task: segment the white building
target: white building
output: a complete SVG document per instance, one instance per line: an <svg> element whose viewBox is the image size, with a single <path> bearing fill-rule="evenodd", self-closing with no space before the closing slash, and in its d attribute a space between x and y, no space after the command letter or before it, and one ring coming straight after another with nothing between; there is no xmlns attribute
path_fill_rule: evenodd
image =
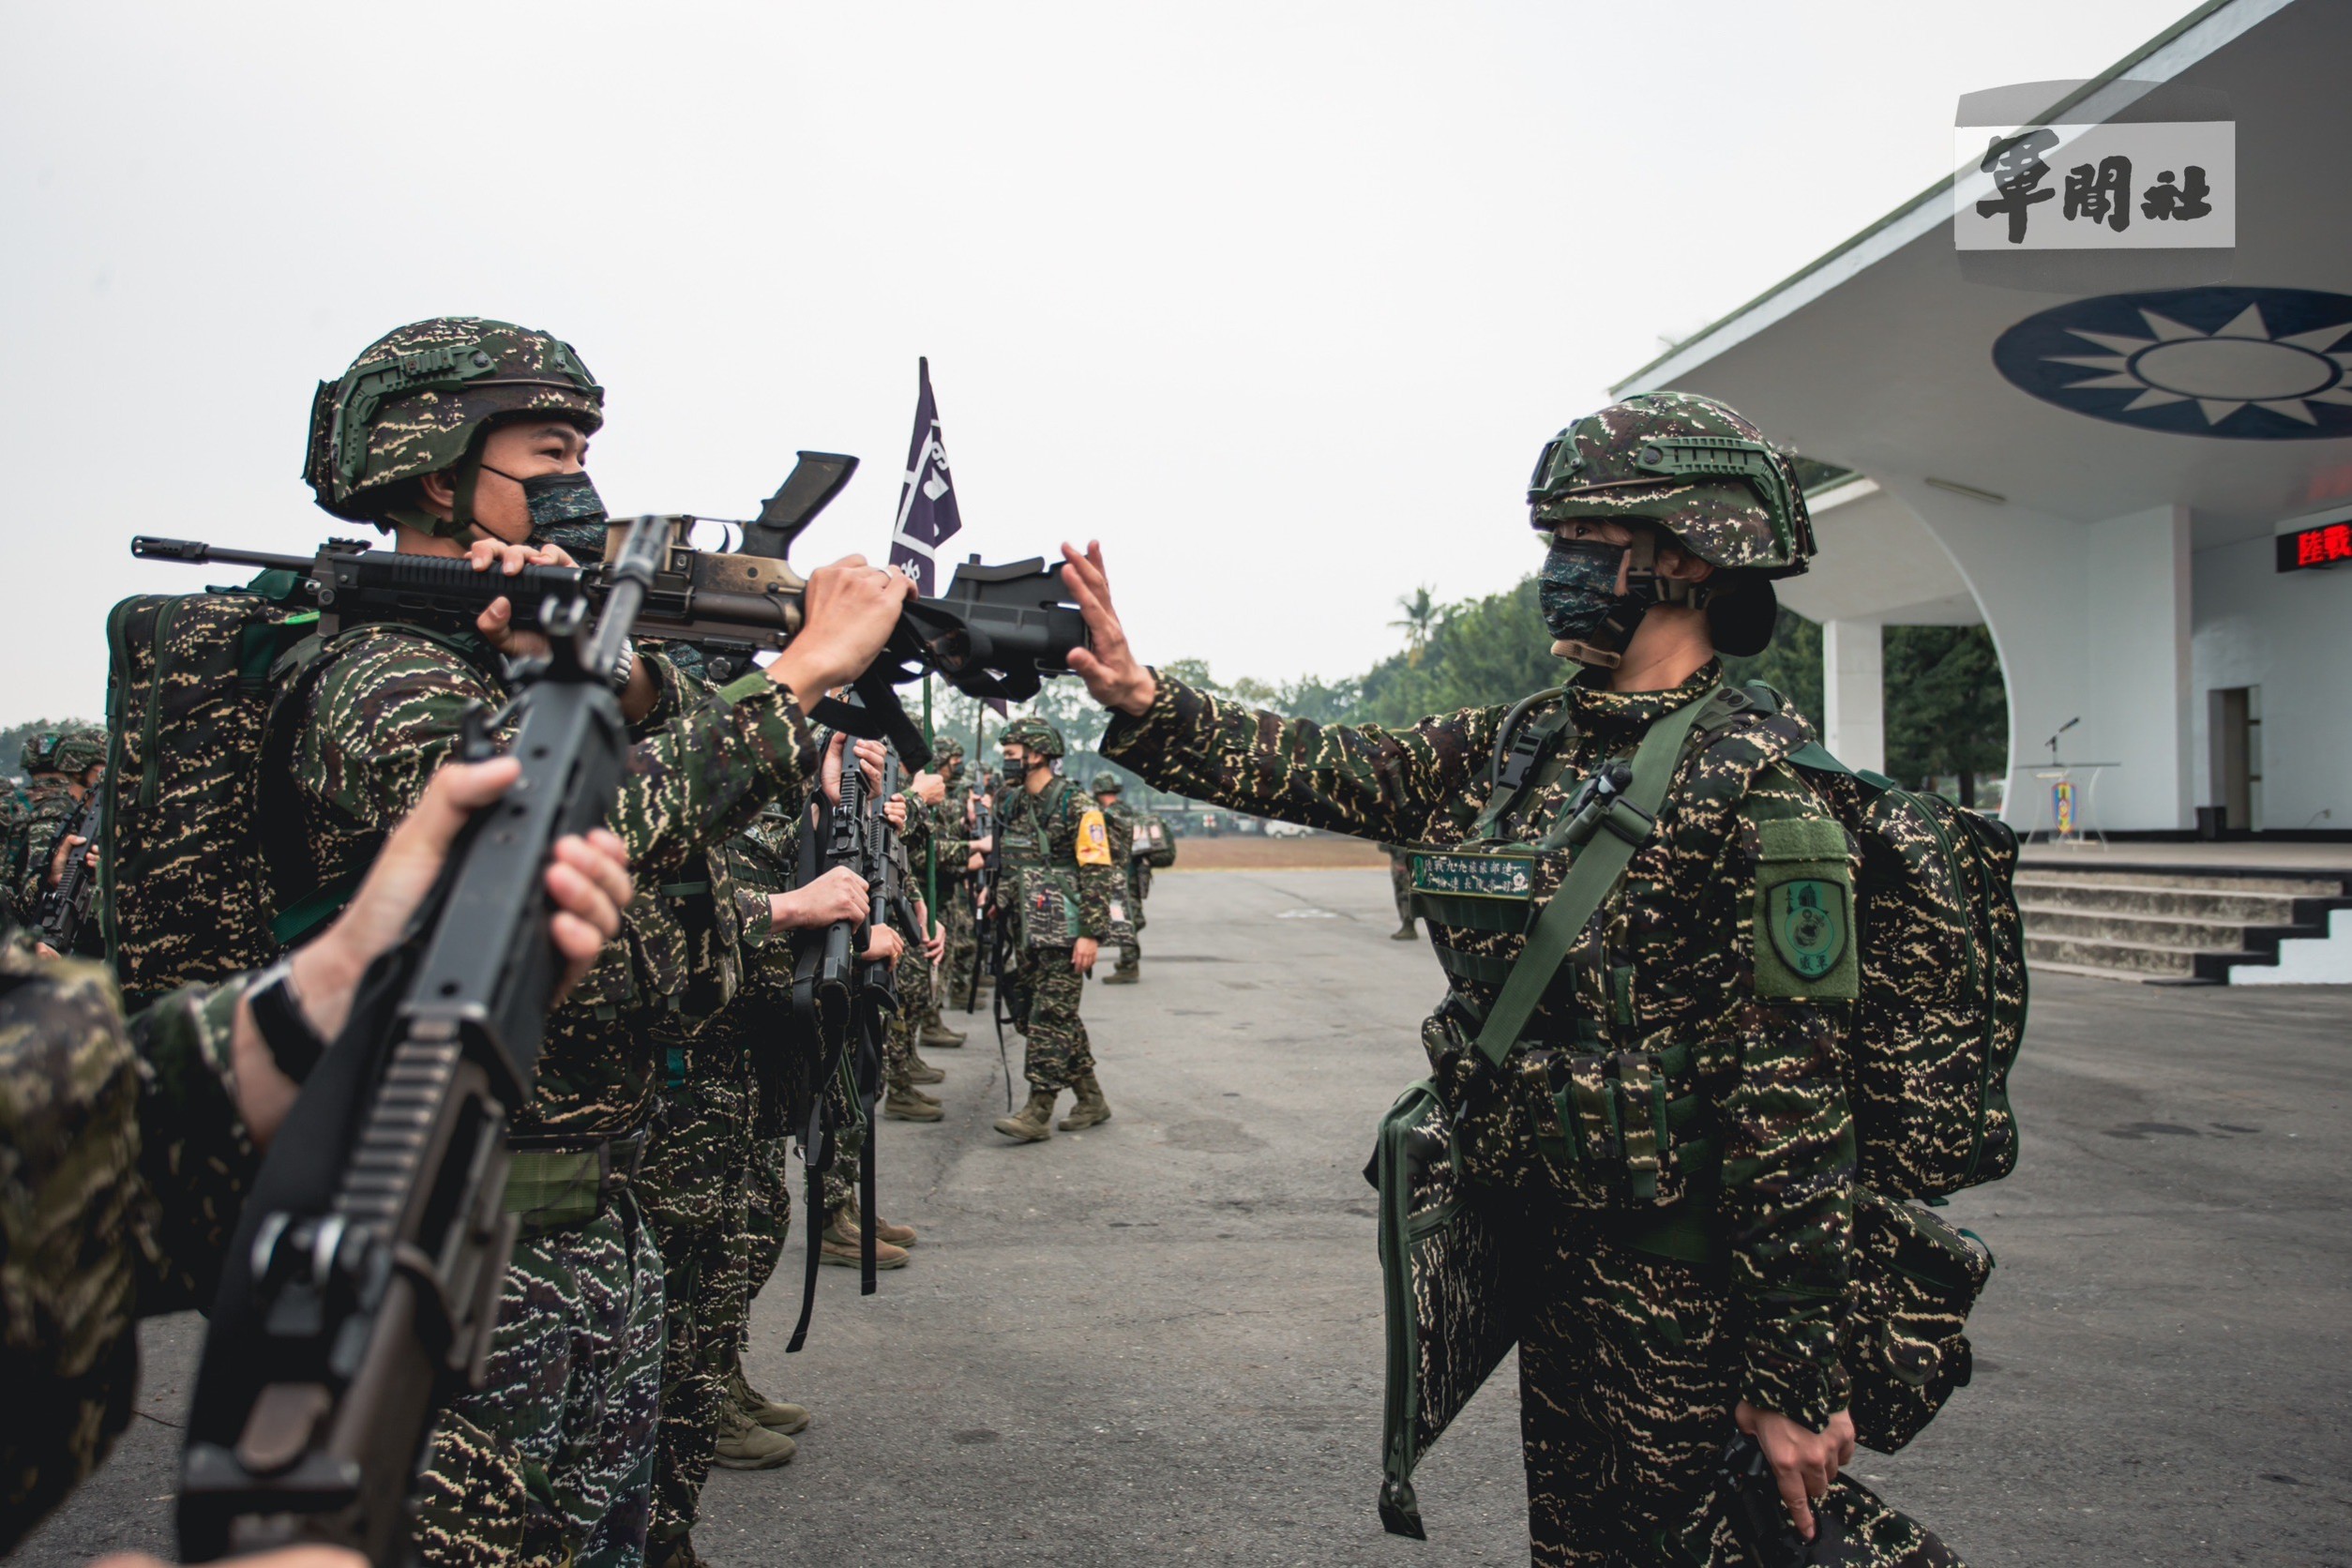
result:
<svg viewBox="0 0 2352 1568"><path fill-rule="evenodd" d="M2045 741L2072 718L2068 760L2110 762L2092 797L2096 824L2109 830L2188 830L2200 806L2226 806L2231 827L2352 829L2352 732L2342 693L2352 666L2352 570L2278 570L2279 535L2352 517L2352 194L2343 161L2352 143L2352 0L2215 0L2112 70L2067 119L2104 120L2149 82L2224 93L2237 128L2239 199L2235 257L2225 283L2160 293L2037 294L1966 279L1953 248L1950 182L1922 196L1626 380L1618 391L1679 388L1721 398L1804 455L1856 470L1861 477L1816 501L1821 555L1811 574L1782 584L1785 602L1827 625L1826 741L1852 764L1878 765L1882 752L1880 629L1887 626L1984 623L2001 657L2010 700L2009 817L2022 830L2043 824Z"/></svg>

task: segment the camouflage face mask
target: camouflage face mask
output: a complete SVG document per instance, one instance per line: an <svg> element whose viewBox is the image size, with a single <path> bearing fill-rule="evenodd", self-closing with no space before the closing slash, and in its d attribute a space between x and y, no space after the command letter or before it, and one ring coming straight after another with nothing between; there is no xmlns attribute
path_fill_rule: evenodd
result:
<svg viewBox="0 0 2352 1568"><path fill-rule="evenodd" d="M1631 594L1621 597L1616 588L1627 551L1626 546L1591 541L1554 541L1539 576L1539 604L1545 624L1557 640L1591 643L1613 617L1630 608L1638 615L1655 602L1654 579L1638 575L1630 581Z"/></svg>
<svg viewBox="0 0 2352 1568"><path fill-rule="evenodd" d="M584 471L519 476L483 464L485 470L509 479L521 487L529 511L530 528L526 542L535 545L553 545L565 550L576 560L585 562L601 560L609 514L591 478Z"/></svg>

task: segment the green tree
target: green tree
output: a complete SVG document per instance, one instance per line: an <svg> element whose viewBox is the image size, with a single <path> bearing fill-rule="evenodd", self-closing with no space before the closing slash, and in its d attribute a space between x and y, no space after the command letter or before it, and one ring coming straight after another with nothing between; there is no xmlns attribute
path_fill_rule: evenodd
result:
<svg viewBox="0 0 2352 1568"><path fill-rule="evenodd" d="M1423 583L1412 595L1397 598L1396 604L1404 613L1400 619L1389 623L1392 628L1403 630L1406 640L1406 656L1410 665L1419 666L1440 615L1440 608L1434 599L1430 586Z"/></svg>
<svg viewBox="0 0 2352 1568"><path fill-rule="evenodd" d="M1959 805L1975 806L1977 776L2005 767L2008 746L2006 691L1998 659L1987 629L1980 626L1912 626L1890 628L1885 646L1887 772L1899 782L1926 789L1944 776L1954 777Z"/></svg>

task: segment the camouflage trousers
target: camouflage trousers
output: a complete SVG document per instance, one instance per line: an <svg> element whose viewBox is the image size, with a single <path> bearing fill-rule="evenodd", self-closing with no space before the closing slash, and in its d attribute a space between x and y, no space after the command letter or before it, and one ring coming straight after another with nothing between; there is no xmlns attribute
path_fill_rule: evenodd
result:
<svg viewBox="0 0 2352 1568"><path fill-rule="evenodd" d="M1122 971L1132 971L1138 967L1141 954L1139 935L1145 926L1142 875L1131 867L1123 876L1119 896L1124 919L1115 922L1112 939L1105 943L1106 948L1115 946L1119 955L1116 967Z"/></svg>
<svg viewBox="0 0 2352 1568"><path fill-rule="evenodd" d="M428 1565L576 1562L583 1568L639 1568L647 1538L661 1354L663 1280L660 1255L631 1194L624 1188L602 1214L579 1226L521 1237L516 1244L501 1300L484 1388L458 1398L435 1429L416 1496L418 1551Z"/></svg>
<svg viewBox="0 0 2352 1568"><path fill-rule="evenodd" d="M738 1352L746 1334L749 1305L780 1264L786 1247L792 1209L792 1186L801 1169L791 1154L791 1139L779 1137L754 1140L730 1248L740 1257L746 1280L735 1325Z"/></svg>
<svg viewBox="0 0 2352 1568"><path fill-rule="evenodd" d="M1027 1021L1022 1031L1026 1042L1024 1074L1032 1087L1042 1092L1075 1088L1079 1078L1095 1070L1087 1033L1079 1016L1086 976L1072 967L1068 948L1032 948L1022 951L1018 982L1029 996Z"/></svg>
<svg viewBox="0 0 2352 1568"><path fill-rule="evenodd" d="M1735 1298L1713 1273L1620 1246L1594 1216L1571 1212L1536 1219L1523 1259L1534 1276L1524 1283L1530 1308L1520 1341L1522 1422L1532 1560L1537 1568L1646 1568L1666 1562L1727 1568L1745 1560L1711 1498L1711 1466L1732 1431L1729 1413L1741 1395L1741 1364ZM1957 1560L1932 1533L1888 1507L1859 1484L1842 1475L1816 1512L1835 1518L1848 1545L1843 1561L1856 1568L1957 1568Z"/></svg>
<svg viewBox="0 0 2352 1568"><path fill-rule="evenodd" d="M971 884L959 879L952 882L942 882L942 916L948 935L943 1006L961 1009L972 979L978 948L977 923L973 909Z"/></svg>
<svg viewBox="0 0 2352 1568"><path fill-rule="evenodd" d="M896 968L894 985L897 1004L887 1019L884 1041L884 1078L887 1084L908 1086L916 1035L926 1023L939 1018L933 992L933 966L912 939Z"/></svg>
<svg viewBox="0 0 2352 1568"><path fill-rule="evenodd" d="M1410 897L1411 891L1410 856L1401 852L1390 850L1389 860L1392 893L1401 927L1410 927L1414 919Z"/></svg>
<svg viewBox="0 0 2352 1568"><path fill-rule="evenodd" d="M662 1545L691 1530L711 1461L725 1395L725 1380L737 1349L748 1277L744 1252L733 1245L752 1150L751 1121L754 1100L748 1060L738 1039L727 1034L707 1044L673 1051L674 1068L638 1186L659 1245L666 1279L658 1440L654 1470L650 1542Z"/></svg>

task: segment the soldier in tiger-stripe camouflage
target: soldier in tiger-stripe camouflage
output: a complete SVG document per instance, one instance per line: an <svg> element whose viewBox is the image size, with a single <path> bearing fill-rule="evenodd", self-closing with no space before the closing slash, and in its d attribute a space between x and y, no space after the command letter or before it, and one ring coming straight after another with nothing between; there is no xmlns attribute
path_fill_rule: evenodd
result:
<svg viewBox="0 0 2352 1568"><path fill-rule="evenodd" d="M19 934L0 941L0 1381L10 1390L12 1421L0 1438L0 1554L5 1554L102 1458L131 1412L137 1372L135 1319L209 1304L264 1152L294 1105L296 1090L244 1004L252 976L171 992L125 1023L112 976L94 963L36 958ZM400 939L468 813L496 798L502 786L479 770L452 770L390 840L378 864L397 869L367 878L348 912L292 959L286 986L315 1032L335 1035L371 961ZM571 839L570 881L551 883L554 940L575 980L619 926L630 882L616 849ZM534 1478L516 1468L478 1499L491 1512L472 1521L473 1531L495 1538L505 1561L559 1563L570 1553L551 1510L520 1505ZM306 1562L361 1559L307 1548Z"/></svg>
<svg viewBox="0 0 2352 1568"><path fill-rule="evenodd" d="M673 995L672 975L718 972L720 922L641 954L639 942L619 943L547 1026L534 1103L518 1110L509 1200L522 1220L485 1388L460 1400L440 1430L423 1483L421 1547L431 1563L496 1561L513 1549L475 1524L496 1515L484 1499L519 1472L560 1519L565 1545L583 1568L637 1568L648 1532L662 1309L659 1254L627 1184L656 1103L655 1038L641 1011ZM473 318L440 318L400 328L373 345L315 401L307 477L327 511L389 530L402 552L469 557L483 571L570 561L550 535L602 512L583 466L589 438L601 425L602 392L569 346L544 333ZM296 651L265 754L289 761L262 778L264 821L279 830L270 859L283 932L331 908L459 737L460 716L475 703L495 712L510 693L502 656L533 651L502 599L464 636L393 621L365 625ZM797 799L818 759L795 693L828 690L862 671L890 630L908 585L854 559L811 574L804 630L774 662L706 695L655 652L632 653L612 674L635 744L611 821L650 890L707 881L705 852L748 822L765 800Z"/></svg>
<svg viewBox="0 0 2352 1568"><path fill-rule="evenodd" d="M1834 1332L1850 1260L1855 1139L1837 1063L1851 1002L1849 840L1786 757L1809 736L1801 719L1711 697L1724 681L1716 651L1758 652L1773 624L1772 577L1801 570L1814 545L1789 467L1742 418L1708 400L1663 393L1632 399L1578 422L1546 448L1530 503L1547 550L1540 596L1556 652L1586 667L1567 686L1519 706L1466 710L1403 728L1316 725L1226 702L1137 663L1114 612L1099 550L1064 551L1092 641L1070 661L1114 716L1101 750L1163 788L1245 811L1422 850L1414 888L1451 989L1423 1030L1436 1084L1454 1116L1465 1174L1494 1196L1527 1308L1518 1335L1532 1560L1543 1566L1744 1561L1710 1488L1711 1462L1737 1426L1763 1448L1792 1525L1808 1537L1826 1522L1852 1563L1932 1568L1957 1560L1936 1538L1839 1472L1855 1442ZM1625 826L1640 847L1497 1069L1470 1044L1573 856L1566 826L1652 728L1696 720L1653 828ZM1585 1125L1646 1080L1659 1084L1654 1135L1611 1110L1606 1138ZM1805 877L1817 919L1798 932L1762 890L1792 870Z"/></svg>

